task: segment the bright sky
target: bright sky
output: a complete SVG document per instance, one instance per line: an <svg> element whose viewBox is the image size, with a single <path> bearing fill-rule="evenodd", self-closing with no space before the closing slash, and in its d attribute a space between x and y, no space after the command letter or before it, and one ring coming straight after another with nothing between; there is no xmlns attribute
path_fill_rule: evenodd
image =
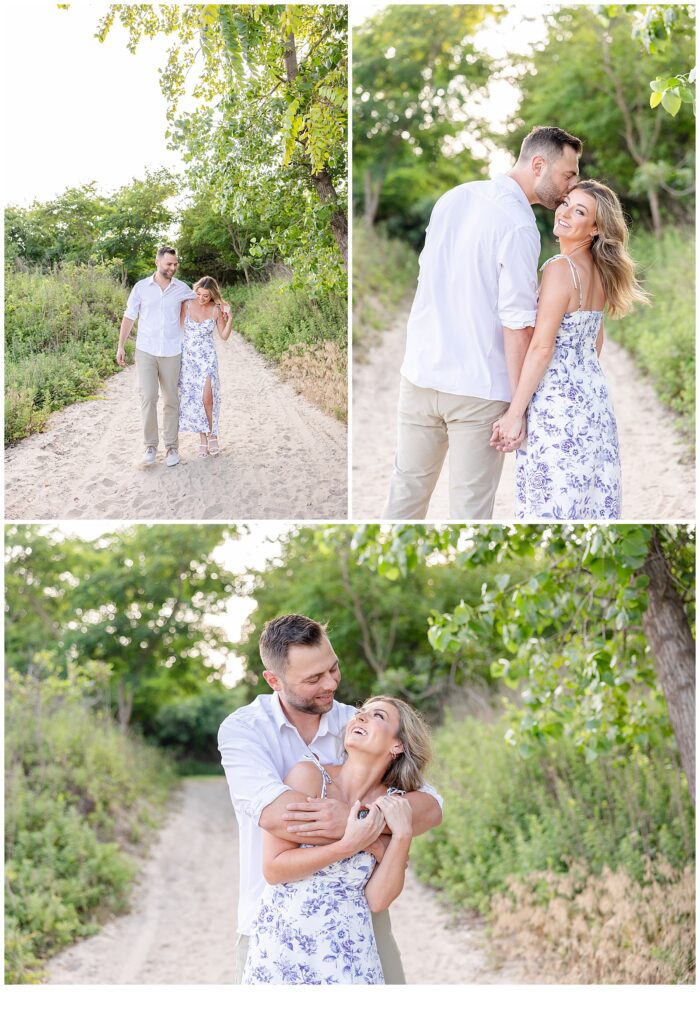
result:
<svg viewBox="0 0 700 1024"><path fill-rule="evenodd" d="M3 5L4 138L6 145L3 204L29 205L34 200L46 201L65 189L95 181L104 192L119 188L144 172L165 166L180 171L181 161L165 147L166 103L160 92L158 68L165 65L166 39L142 40L135 56L126 49L127 34L116 24L103 45L94 38L96 27L108 4L72 4L69 10L59 10L55 3L15 3Z"/></svg>

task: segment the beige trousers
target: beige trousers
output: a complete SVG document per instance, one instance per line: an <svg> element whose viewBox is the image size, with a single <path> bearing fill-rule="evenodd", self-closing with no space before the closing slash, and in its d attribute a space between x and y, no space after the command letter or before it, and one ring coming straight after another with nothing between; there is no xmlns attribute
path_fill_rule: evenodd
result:
<svg viewBox="0 0 700 1024"><path fill-rule="evenodd" d="M144 445L158 447L159 438L157 412L159 386L163 396L163 437L166 450L171 447L177 449L178 445L179 400L178 389L181 355L162 357L154 356L137 348L135 353L144 435Z"/></svg>
<svg viewBox="0 0 700 1024"><path fill-rule="evenodd" d="M398 409L398 442L388 500L382 515L382 519L405 520L425 518L431 496L438 479L449 446L450 455L449 518L462 521L491 518L503 464L504 454L489 446L493 424L508 407L507 402L455 395L432 389L417 387L402 376Z"/></svg>
<svg viewBox="0 0 700 1024"><path fill-rule="evenodd" d="M398 948L391 929L391 924L388 910L372 914L373 929L386 984L406 984L405 978ZM235 950L235 971L234 984L241 984L249 945L249 936L239 932Z"/></svg>

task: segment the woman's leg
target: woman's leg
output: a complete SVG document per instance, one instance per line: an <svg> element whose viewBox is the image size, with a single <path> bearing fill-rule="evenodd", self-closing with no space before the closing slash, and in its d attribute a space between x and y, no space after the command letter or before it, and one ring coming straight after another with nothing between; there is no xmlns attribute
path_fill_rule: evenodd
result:
<svg viewBox="0 0 700 1024"><path fill-rule="evenodd" d="M204 384L202 396L202 402L206 414L209 430L211 433L212 425L212 420L213 398L212 392L211 377L208 376L205 381Z"/></svg>

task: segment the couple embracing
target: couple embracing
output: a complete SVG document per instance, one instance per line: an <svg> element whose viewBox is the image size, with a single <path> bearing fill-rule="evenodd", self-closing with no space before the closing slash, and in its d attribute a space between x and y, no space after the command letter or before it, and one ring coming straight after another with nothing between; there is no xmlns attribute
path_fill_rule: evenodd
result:
<svg viewBox="0 0 700 1024"><path fill-rule="evenodd" d="M387 909L403 888L411 839L440 823L442 799L422 778L430 755L429 731L416 711L394 697L373 696L358 709L334 700L341 676L338 660L323 625L301 615L284 615L267 623L259 639L264 678L272 690L227 717L219 729L219 747L239 828L240 884L235 980L244 984L406 984Z"/></svg>
<svg viewBox="0 0 700 1024"><path fill-rule="evenodd" d="M156 253L156 273L137 282L130 293L120 330L116 359L119 365L126 366L125 343L137 318L136 360L145 446L143 465L155 465L159 441L157 409L160 388L163 396L163 431L167 467L179 464L178 437L180 431L200 433L200 457L219 454L218 433L220 386L214 335L215 326L223 341L229 338L232 327L230 308L222 299L216 279L204 276L191 288L174 276L179 263L176 249L162 245Z"/></svg>
<svg viewBox="0 0 700 1024"><path fill-rule="evenodd" d="M491 519L505 452L516 451L516 519L618 519L621 511L621 477L617 428L606 381L600 366L604 309L613 317L625 316L635 302L649 301L635 279L634 264L627 251L628 233L619 199L606 185L594 180L578 181L581 141L559 127L535 127L524 140L514 169L491 180L464 183L440 197L433 210L420 263L418 286L409 319L398 410L398 444L384 519L423 519L450 444L450 519ZM555 211L554 231L561 251L543 265L539 296L536 282L541 240L531 206L538 204Z"/></svg>

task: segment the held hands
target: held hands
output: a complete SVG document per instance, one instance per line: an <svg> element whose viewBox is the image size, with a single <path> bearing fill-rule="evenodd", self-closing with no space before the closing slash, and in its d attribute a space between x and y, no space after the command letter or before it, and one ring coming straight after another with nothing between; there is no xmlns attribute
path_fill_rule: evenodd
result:
<svg viewBox="0 0 700 1024"><path fill-rule="evenodd" d="M506 410L502 417L493 424L492 435L489 442L491 446L504 453L512 452L521 446L526 436L526 420L524 416L515 416L510 410Z"/></svg>
<svg viewBox="0 0 700 1024"><path fill-rule="evenodd" d="M377 798L376 805L380 810L394 838L412 838L413 832L413 814L410 802L401 796L395 795L385 795Z"/></svg>
<svg viewBox="0 0 700 1024"><path fill-rule="evenodd" d="M362 805L358 799L350 809L344 834L341 841L346 845L350 853L358 852L366 849L378 839L383 830L386 823L384 815L378 806L379 801L370 805L368 814L363 818L357 818Z"/></svg>

